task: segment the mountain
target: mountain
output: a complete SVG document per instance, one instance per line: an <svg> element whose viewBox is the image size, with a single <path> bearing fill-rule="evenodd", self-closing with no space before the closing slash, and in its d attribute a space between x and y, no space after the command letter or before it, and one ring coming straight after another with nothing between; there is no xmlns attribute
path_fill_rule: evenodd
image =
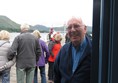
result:
<svg viewBox="0 0 118 83"><path fill-rule="evenodd" d="M17 23L8 18L8 17L0 15L0 30L8 30L10 32L20 32L20 24ZM31 31L33 31L37 29L38 30L41 32L49 32L50 27L47 27L43 25L36 25L34 26L30 25L31 29ZM55 31L57 31L61 32L66 31L66 27L65 26L62 26L58 27L53 27ZM92 27L91 26L87 26L87 33L91 34L92 32Z"/></svg>
<svg viewBox="0 0 118 83"><path fill-rule="evenodd" d="M0 30L6 30L10 32L20 32L20 24L17 23L13 21L6 16L0 15ZM34 26L30 25L31 29L31 31L35 30L36 29L40 31L41 32L49 32L49 28L45 26L41 25L36 25Z"/></svg>
<svg viewBox="0 0 118 83"><path fill-rule="evenodd" d="M49 32L49 29L51 29L43 25L34 25L36 26L31 26L31 29L32 31L37 29L38 30L41 32Z"/></svg>
<svg viewBox="0 0 118 83"><path fill-rule="evenodd" d="M66 27L64 26L60 26L62 27L54 27L54 30L57 31L62 31L60 32L66 31ZM92 27L91 26L87 26L87 32L88 34L92 34Z"/></svg>
<svg viewBox="0 0 118 83"><path fill-rule="evenodd" d="M18 24L13 21L7 17L5 16L0 15L0 30L7 30L11 32L11 31L15 31L16 32L20 31L19 26L20 28L20 24Z"/></svg>

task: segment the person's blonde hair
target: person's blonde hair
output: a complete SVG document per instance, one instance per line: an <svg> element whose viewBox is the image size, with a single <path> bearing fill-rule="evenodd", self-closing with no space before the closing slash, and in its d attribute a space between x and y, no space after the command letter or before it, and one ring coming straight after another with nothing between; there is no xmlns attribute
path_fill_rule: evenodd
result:
<svg viewBox="0 0 118 83"><path fill-rule="evenodd" d="M62 39L62 37L60 33L57 33L54 38L56 41L61 41Z"/></svg>
<svg viewBox="0 0 118 83"><path fill-rule="evenodd" d="M40 32L38 30L34 30L32 34L37 38L41 38Z"/></svg>
<svg viewBox="0 0 118 83"><path fill-rule="evenodd" d="M9 32L5 30L1 30L0 33L0 40L9 40L10 38L10 33Z"/></svg>
<svg viewBox="0 0 118 83"><path fill-rule="evenodd" d="M22 24L20 27L21 30L29 30L30 28L30 26L29 25L25 23L26 24Z"/></svg>

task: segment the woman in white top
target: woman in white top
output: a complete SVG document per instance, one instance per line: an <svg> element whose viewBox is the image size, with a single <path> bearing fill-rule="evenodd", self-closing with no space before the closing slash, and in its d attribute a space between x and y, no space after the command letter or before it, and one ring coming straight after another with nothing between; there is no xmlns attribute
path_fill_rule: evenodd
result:
<svg viewBox="0 0 118 83"><path fill-rule="evenodd" d="M10 33L9 32L5 30L1 30L0 33L0 83L10 83L10 70L11 66L13 66L16 60L15 56L13 59L9 60L8 61L8 56L7 55L11 45L9 41L10 37Z"/></svg>

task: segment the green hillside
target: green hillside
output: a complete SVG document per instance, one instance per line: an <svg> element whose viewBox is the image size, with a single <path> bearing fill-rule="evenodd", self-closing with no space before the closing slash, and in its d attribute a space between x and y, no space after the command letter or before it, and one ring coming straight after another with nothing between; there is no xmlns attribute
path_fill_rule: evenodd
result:
<svg viewBox="0 0 118 83"><path fill-rule="evenodd" d="M31 26L31 31L36 30L36 29L40 31L41 32L49 32L49 29L51 29L43 25L34 25L36 26Z"/></svg>
<svg viewBox="0 0 118 83"><path fill-rule="evenodd" d="M0 15L0 30L6 30L10 32L20 32L20 24L18 24L7 17L2 15ZM41 25L37 26L39 25L31 26L33 25L30 25L31 29L30 30L32 31L36 29L40 31L41 32L48 32L49 30L49 28L45 26Z"/></svg>
<svg viewBox="0 0 118 83"><path fill-rule="evenodd" d="M6 30L10 32L20 32L20 24L18 24L7 17L5 16L0 15L0 30ZM43 25L38 25L40 24L34 26L30 25L30 28L31 26L30 30L33 31L37 29L38 30L41 32L49 32L49 30L50 28ZM55 31L57 31L62 32L66 30L66 27L62 26L58 27L53 27ZM87 33L91 34L92 32L92 27L91 26L87 26Z"/></svg>
<svg viewBox="0 0 118 83"><path fill-rule="evenodd" d="M0 15L0 30L7 30L11 32L19 32L20 31L19 27L21 26L8 18L8 17Z"/></svg>

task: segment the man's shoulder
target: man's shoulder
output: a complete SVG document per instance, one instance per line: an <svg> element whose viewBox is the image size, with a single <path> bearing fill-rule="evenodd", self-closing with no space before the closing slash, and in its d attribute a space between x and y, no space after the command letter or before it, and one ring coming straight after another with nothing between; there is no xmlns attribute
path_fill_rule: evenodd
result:
<svg viewBox="0 0 118 83"><path fill-rule="evenodd" d="M71 44L71 42L67 42L69 43L66 43L62 46L65 48L69 47Z"/></svg>
<svg viewBox="0 0 118 83"><path fill-rule="evenodd" d="M68 52L69 49L71 45L71 43L67 43L63 45L61 49L62 52L65 52L63 51Z"/></svg>
<svg viewBox="0 0 118 83"><path fill-rule="evenodd" d="M24 37L35 38L35 36L33 34L29 33L23 33L21 35L20 33L17 37L19 38L22 37L20 38Z"/></svg>
<svg viewBox="0 0 118 83"><path fill-rule="evenodd" d="M92 47L92 40L87 36L86 35L86 40L90 47Z"/></svg>

